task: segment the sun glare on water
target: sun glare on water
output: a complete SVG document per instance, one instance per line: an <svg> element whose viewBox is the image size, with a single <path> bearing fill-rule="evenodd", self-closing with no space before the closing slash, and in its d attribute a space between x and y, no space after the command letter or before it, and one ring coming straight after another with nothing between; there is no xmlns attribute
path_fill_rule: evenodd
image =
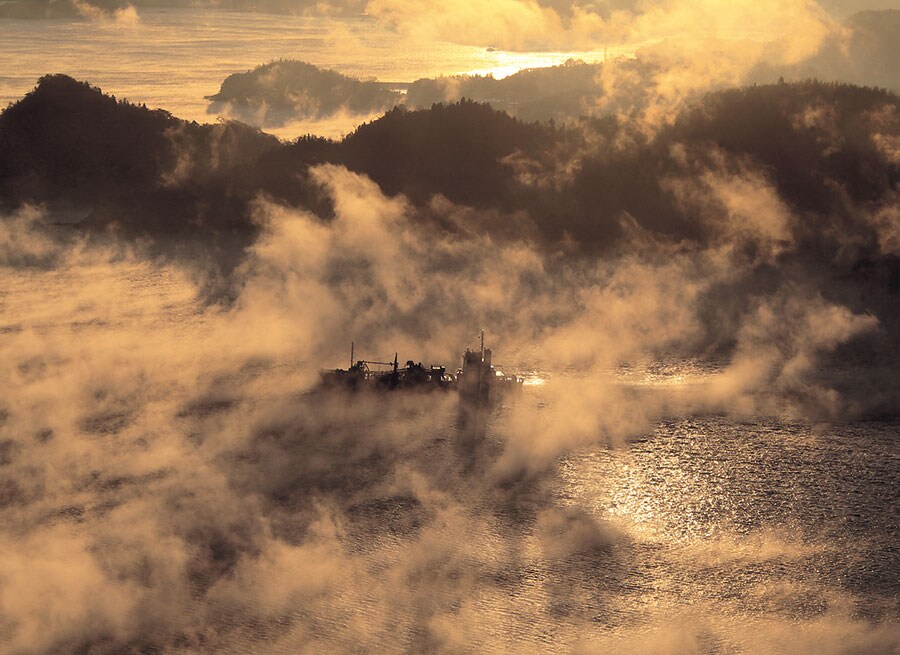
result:
<svg viewBox="0 0 900 655"><path fill-rule="evenodd" d="M482 65L462 73L472 75L492 76L496 79L502 79L515 74L523 70L552 67L562 65L569 61L595 64L601 63L610 58L622 56L632 56L634 52L621 48L584 51L560 52L516 52L487 48L482 55Z"/></svg>

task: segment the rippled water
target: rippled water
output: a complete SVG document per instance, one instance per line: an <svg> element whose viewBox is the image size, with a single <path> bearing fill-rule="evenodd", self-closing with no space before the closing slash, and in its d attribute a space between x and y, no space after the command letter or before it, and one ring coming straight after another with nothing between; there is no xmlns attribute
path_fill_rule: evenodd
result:
<svg viewBox="0 0 900 655"><path fill-rule="evenodd" d="M147 652L460 652L751 653L895 653L900 645L900 424L885 420L821 426L774 417L671 416L616 447L598 443L564 455L544 475L497 477L495 465L516 433L510 427L517 406L555 417L553 386L567 375L534 371L532 379L545 378L475 422L460 415L453 395L344 399L311 394L304 372L324 363L290 356L250 357L241 344L253 336L239 314L197 304L191 283L177 272L115 255L107 261L78 260L52 270L3 271L0 353L7 374L1 428L0 547L7 562L24 562L24 585L0 607L7 614L26 602L22 616L42 618L41 607L59 598L66 609L54 625L64 643L79 644L73 633L100 625L99 648L117 635L140 635L124 643ZM671 390L716 373L717 367L691 358L618 371L616 384L634 389ZM27 605L31 588L43 593L39 604ZM147 604L128 609L127 598L143 598Z"/></svg>
<svg viewBox="0 0 900 655"><path fill-rule="evenodd" d="M630 610L637 612L657 594L676 604L699 598L731 604L736 612L782 614L801 620L824 610L821 589L847 595L863 616L896 616L900 582L898 487L900 483L899 425L890 421L819 427L766 417L739 422L719 415L665 420L651 433L618 450L592 450L567 457L561 464L562 494L569 501L582 504L626 530L632 536L653 593L632 598ZM759 588L776 583L793 587L788 598L767 599L755 593Z"/></svg>

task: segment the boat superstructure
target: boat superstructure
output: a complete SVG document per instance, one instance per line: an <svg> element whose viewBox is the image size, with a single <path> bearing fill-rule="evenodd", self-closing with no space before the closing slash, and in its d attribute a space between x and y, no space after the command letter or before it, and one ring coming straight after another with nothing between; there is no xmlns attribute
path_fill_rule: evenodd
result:
<svg viewBox="0 0 900 655"><path fill-rule="evenodd" d="M492 351L484 346L484 331L481 335L480 350L475 351L467 349L463 355L462 368L457 371L456 380L461 400L482 404L486 404L496 401L503 394L521 389L524 382L523 378L515 375L508 375L492 364Z"/></svg>

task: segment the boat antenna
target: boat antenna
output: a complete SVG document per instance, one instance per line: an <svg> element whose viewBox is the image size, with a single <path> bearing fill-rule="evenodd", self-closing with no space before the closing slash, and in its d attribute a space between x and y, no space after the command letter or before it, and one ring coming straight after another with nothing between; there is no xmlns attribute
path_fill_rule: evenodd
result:
<svg viewBox="0 0 900 655"><path fill-rule="evenodd" d="M351 348L350 367L352 368L354 364L354 354L355 342L351 341Z"/></svg>

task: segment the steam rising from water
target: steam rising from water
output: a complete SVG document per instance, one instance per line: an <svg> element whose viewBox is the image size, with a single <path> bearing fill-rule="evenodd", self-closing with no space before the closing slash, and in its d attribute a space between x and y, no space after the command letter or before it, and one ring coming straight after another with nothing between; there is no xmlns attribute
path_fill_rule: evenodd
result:
<svg viewBox="0 0 900 655"><path fill-rule="evenodd" d="M807 576L804 566L826 546L768 526L677 542L648 540L631 520L620 521L591 504L612 484L601 478L581 496L578 455L647 435L661 419L686 420L713 412L745 417L761 412L819 418L844 416L843 399L815 374L819 356L876 327L876 320L827 301L799 281L747 302L732 333L736 356L718 367L701 364L692 384L632 385L618 367L651 368L674 351L690 352L706 330L701 313L725 284L736 288L753 261L731 258L732 230L755 243L763 261L792 245L781 227L786 210L751 171L726 188L712 172L684 200L718 196L735 218L750 206L755 221L724 221L724 237L705 248L587 261L540 252L525 239L503 244L465 229L466 211L442 200L433 203L451 229L432 228L402 197L386 198L370 180L333 165L311 172L334 198L336 216L331 223L260 199L255 208L263 232L236 278L236 301L229 306L203 305L196 273L147 261L136 248L90 245L41 228L39 211L27 209L3 224L4 316L0 344L4 387L0 487L0 633L13 653L158 649L170 652L341 652L363 647L392 652L570 651L643 653L782 652L885 653L900 643L890 600L869 620L858 615L852 590ZM379 359L392 352L449 365L485 324L504 363L544 370L549 380L475 425L458 415L453 395L347 397L313 392L317 367L341 365L350 338ZM671 595L658 587L734 562L768 571L742 584L740 597L704 597L704 585Z"/></svg>

